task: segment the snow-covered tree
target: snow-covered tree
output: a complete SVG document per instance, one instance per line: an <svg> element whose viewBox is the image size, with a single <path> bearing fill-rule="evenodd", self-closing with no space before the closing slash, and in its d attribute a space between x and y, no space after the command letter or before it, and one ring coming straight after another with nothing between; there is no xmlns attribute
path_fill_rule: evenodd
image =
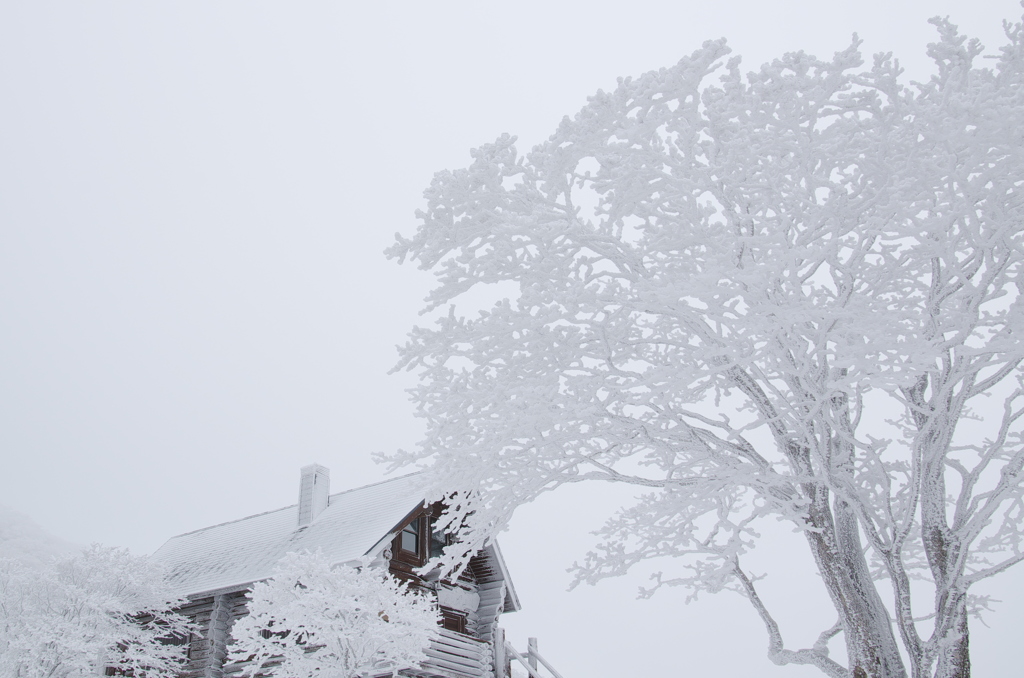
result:
<svg viewBox="0 0 1024 678"><path fill-rule="evenodd" d="M10 559L0 560L0 676L7 678L83 678L100 674L106 666L140 678L175 677L183 659L183 647L166 642L194 631L188 620L172 610L183 602L176 599L165 585L162 571L143 558L131 556L126 550L94 545L79 554L64 556L41 568Z"/></svg>
<svg viewBox="0 0 1024 678"><path fill-rule="evenodd" d="M435 603L427 597L411 591L385 571L365 563L358 567L347 565L332 566L320 553L291 553L281 560L270 580L254 584L248 606L248 615L234 624L231 659L248 663L245 674L253 676L270 667L271 674L300 678L354 678L416 667L427 658L425 651L438 632L439 613Z"/></svg>
<svg viewBox="0 0 1024 678"><path fill-rule="evenodd" d="M723 41L710 42L675 66L621 81L613 93L599 92L545 142L521 156L509 135L474 151L470 167L435 175L417 233L388 249L390 258L414 261L437 276L425 312L449 306L432 328L416 328L401 353L400 366L422 374L413 396L428 429L420 450L392 457L395 465L418 464L432 468L439 493L450 487L473 489L444 518L462 537L443 562L452 567L508 522L515 508L562 484L596 479L646 487L637 503L609 519L600 545L576 571L581 582L623 573L646 558L677 557L678 570L658 576L656 583L710 591L732 589L747 597L765 623L773 662L815 665L830 677L969 676L968 616L977 609L969 587L1021 561L1024 360L1024 30L1007 23L1008 43L988 68L976 63L983 48L946 21L934 20L940 39L928 48L938 70L927 83L905 83L891 55L880 55L866 68L855 43L828 61L793 52L745 76ZM758 540L757 523L779 517L800 529L838 619L810 649L789 649L743 562ZM484 312L465 315L458 307L487 297L500 299ZM846 660L829 657L828 641L842 633Z"/></svg>

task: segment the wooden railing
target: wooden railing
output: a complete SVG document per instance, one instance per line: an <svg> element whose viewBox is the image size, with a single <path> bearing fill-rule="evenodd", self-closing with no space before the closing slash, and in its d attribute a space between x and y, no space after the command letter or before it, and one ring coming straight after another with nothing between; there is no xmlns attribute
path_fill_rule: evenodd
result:
<svg viewBox="0 0 1024 678"><path fill-rule="evenodd" d="M528 638L528 647L525 658L522 653L518 653L510 643L505 642L505 651L509 657L518 661L525 667L529 674L530 678L543 678L539 671L540 665L544 666L554 678L562 678L561 674L545 659L541 656L537 650L537 638Z"/></svg>
<svg viewBox="0 0 1024 678"><path fill-rule="evenodd" d="M493 678L492 663L492 654L488 643L447 629L439 629L439 635L426 651L428 659L423 665L424 669L436 675L457 678Z"/></svg>

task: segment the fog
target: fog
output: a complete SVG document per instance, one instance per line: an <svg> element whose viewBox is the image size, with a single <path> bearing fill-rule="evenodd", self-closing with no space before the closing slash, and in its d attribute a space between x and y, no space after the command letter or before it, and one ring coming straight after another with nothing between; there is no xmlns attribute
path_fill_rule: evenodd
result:
<svg viewBox="0 0 1024 678"><path fill-rule="evenodd" d="M614 88L616 79L674 63L709 39L725 36L748 69L795 49L829 58L859 33L865 54L893 50L912 80L929 77L925 46L936 35L926 18L941 13L992 49L1001 44L1001 19L1020 19L1016 2L793 2L494 3L12 2L0 6L0 491L0 503L29 516L52 534L75 543L103 542L150 554L169 536L296 502L299 466L316 461L329 467L336 491L383 478L369 454L416 446L422 430L405 395L415 376L389 373L430 284L426 274L383 258L395 232L411 233L433 171L468 165L470 149L509 131L524 150L543 139L596 90ZM617 504L617 492L601 486L556 493L522 510L501 543L525 609L503 620L518 648L529 634L566 678L643 675L820 676L813 668L771 666L763 628L745 601L725 593L686 605L682 590L637 602L643 575L568 592L567 568L585 553L593 531ZM815 580L798 538L782 529L762 556L764 568L780 563L764 589L785 607L794 645L833 621L818 601L786 597L787 586ZM1010 675L1018 632L1024 627L1022 575L1013 573L987 587L1002 602L984 624L971 626L976 675Z"/></svg>

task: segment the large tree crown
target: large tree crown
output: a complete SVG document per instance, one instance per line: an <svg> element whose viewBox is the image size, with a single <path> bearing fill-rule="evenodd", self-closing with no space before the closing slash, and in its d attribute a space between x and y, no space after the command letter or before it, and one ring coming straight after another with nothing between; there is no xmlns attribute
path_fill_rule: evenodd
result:
<svg viewBox="0 0 1024 678"><path fill-rule="evenodd" d="M422 374L412 396L429 429L420 450L395 456L394 462L430 465L441 488L473 489L448 519L463 535L463 553L508 522L515 507L563 483L595 478L630 483L652 490L608 524L605 542L578 571L582 580L620 573L645 557L690 557L690 575L672 581L715 591L729 584L751 597L737 560L756 541L755 520L775 514L814 534L862 532L877 560L875 574L896 579L924 571L949 600L960 600L969 585L1020 560L1021 469L1024 465L1021 277L1024 272L1024 29L1006 24L1007 41L991 68L978 66L983 49L944 20L934 20L940 38L928 48L937 68L928 82L906 83L892 55L878 55L865 66L856 40L829 61L794 52L745 75L723 40L709 42L674 66L620 81L613 92L599 92L547 140L523 155L508 134L473 151L469 167L435 174L415 235L398 237L387 256L416 262L437 278L424 307L436 324L413 331L397 366ZM939 651L916 639L912 613L899 609L910 652L930 663ZM855 541L850 533L834 542L809 536L820 562ZM463 315L458 308L498 288L504 296L480 313ZM977 417L985 432L966 434L957 424ZM836 588L837 602L859 590Z"/></svg>

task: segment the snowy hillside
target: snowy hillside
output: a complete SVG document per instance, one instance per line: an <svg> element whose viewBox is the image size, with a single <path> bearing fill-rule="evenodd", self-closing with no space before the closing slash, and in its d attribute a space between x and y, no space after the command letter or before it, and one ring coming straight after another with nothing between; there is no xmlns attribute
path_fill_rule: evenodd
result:
<svg viewBox="0 0 1024 678"><path fill-rule="evenodd" d="M78 550L76 546L50 534L37 525L28 517L0 504L0 558L10 558L38 566L54 556Z"/></svg>

